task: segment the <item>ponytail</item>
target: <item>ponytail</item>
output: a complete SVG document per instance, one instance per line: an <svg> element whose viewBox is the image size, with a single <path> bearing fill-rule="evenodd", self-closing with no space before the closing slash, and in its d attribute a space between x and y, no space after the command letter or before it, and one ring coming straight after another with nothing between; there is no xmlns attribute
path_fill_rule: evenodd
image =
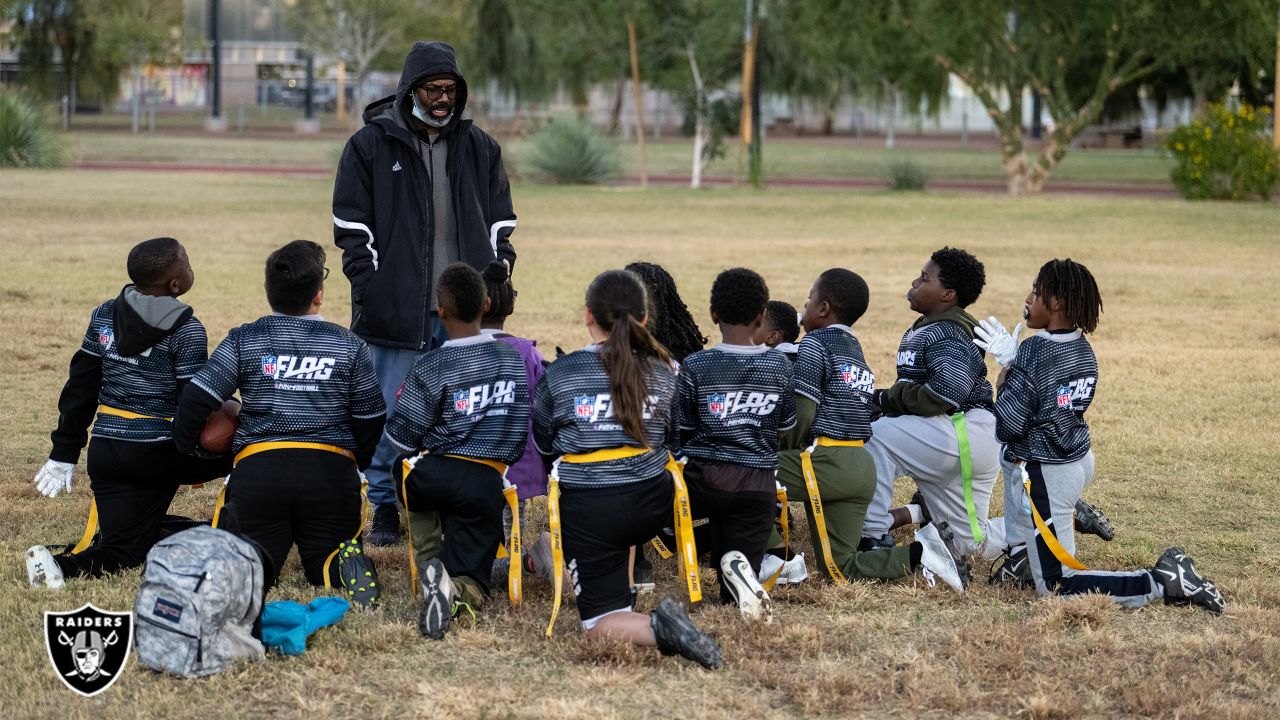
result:
<svg viewBox="0 0 1280 720"><path fill-rule="evenodd" d="M644 286L632 272L615 270L602 273L593 281L587 292L587 306L599 327L609 333L608 339L602 344L601 361L610 380L613 412L626 433L647 448L648 442L645 436L643 412L649 395L649 372L653 360L669 362L669 354L653 337L643 323L647 301Z"/></svg>

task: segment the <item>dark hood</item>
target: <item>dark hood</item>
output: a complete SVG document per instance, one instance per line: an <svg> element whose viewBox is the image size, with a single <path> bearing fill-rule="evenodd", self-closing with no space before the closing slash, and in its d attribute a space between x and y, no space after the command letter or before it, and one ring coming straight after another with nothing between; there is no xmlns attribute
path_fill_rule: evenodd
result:
<svg viewBox="0 0 1280 720"><path fill-rule="evenodd" d="M931 320L921 317L913 324L912 328L916 329L935 322L950 321L955 323L963 327L970 337L974 337L974 329L978 322L963 309L959 307L952 307L936 318Z"/></svg>
<svg viewBox="0 0 1280 720"><path fill-rule="evenodd" d="M154 346L183 324L193 313L192 308L170 296L151 296L140 293L134 285L126 285L118 297L113 310L113 322L118 354L122 356L135 356Z"/></svg>
<svg viewBox="0 0 1280 720"><path fill-rule="evenodd" d="M457 79L459 94L455 101L454 113L449 123L441 131L445 134L451 133L461 121L468 97L468 86L457 64L454 48L442 41L420 41L415 43L407 55L395 95L382 98L367 105L363 113L363 121L368 124L393 106L405 116L412 111L412 102L408 97L409 92L430 76L442 74L453 74Z"/></svg>

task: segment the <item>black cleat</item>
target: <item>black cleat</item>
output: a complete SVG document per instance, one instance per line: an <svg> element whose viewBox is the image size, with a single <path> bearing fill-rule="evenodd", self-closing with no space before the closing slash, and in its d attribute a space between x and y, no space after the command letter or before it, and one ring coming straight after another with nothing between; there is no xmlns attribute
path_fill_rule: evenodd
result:
<svg viewBox="0 0 1280 720"><path fill-rule="evenodd" d="M364 553L359 540L341 542L338 548L338 578L344 594L351 602L369 609L377 607L380 596L380 589L375 567L370 558Z"/></svg>
<svg viewBox="0 0 1280 720"><path fill-rule="evenodd" d="M423 597L423 602L418 621L418 628L424 637L435 640L442 640L445 636L454 612L454 594L451 580L439 558L433 558L419 565L419 580Z"/></svg>
<svg viewBox="0 0 1280 720"><path fill-rule="evenodd" d="M932 522L931 514L920 490L917 489L913 494L908 504L913 504L918 505L921 509L922 520L921 525L927 524Z"/></svg>
<svg viewBox="0 0 1280 720"><path fill-rule="evenodd" d="M992 563L989 579L989 584L996 585L1007 585L1017 588L1034 588L1034 581L1026 548L1011 555L1007 550Z"/></svg>
<svg viewBox="0 0 1280 720"><path fill-rule="evenodd" d="M401 538L399 512L398 507L394 504L376 505L370 528L364 535L364 541L372 547L383 547L395 545L399 542Z"/></svg>
<svg viewBox="0 0 1280 720"><path fill-rule="evenodd" d="M713 639L694 624L681 604L670 597L665 597L650 614L651 627L653 631L658 649L665 655L676 654L696 662L708 669L718 669L723 663L719 646Z"/></svg>
<svg viewBox="0 0 1280 720"><path fill-rule="evenodd" d="M1172 547L1164 551L1151 572L1163 590L1165 603L1178 605L1193 604L1198 605L1215 614L1220 614L1226 609L1226 599L1213 582L1199 575L1191 558L1187 556L1184 549L1177 547Z"/></svg>
<svg viewBox="0 0 1280 720"><path fill-rule="evenodd" d="M1105 541L1111 541L1114 537L1114 529L1109 519L1095 506L1079 498L1074 506L1074 530L1079 533L1095 535Z"/></svg>
<svg viewBox="0 0 1280 720"><path fill-rule="evenodd" d="M857 548L858 552L867 552L877 550L892 549L896 546L893 536L886 533L878 538L866 537L861 537Z"/></svg>

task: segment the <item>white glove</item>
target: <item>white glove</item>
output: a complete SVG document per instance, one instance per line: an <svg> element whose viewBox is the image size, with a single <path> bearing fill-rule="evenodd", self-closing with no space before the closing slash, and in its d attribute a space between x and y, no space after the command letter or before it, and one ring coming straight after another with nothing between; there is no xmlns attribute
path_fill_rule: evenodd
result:
<svg viewBox="0 0 1280 720"><path fill-rule="evenodd" d="M33 481L38 491L47 497L52 498L64 491L70 492L75 468L75 464L62 462L50 459L38 472Z"/></svg>
<svg viewBox="0 0 1280 720"><path fill-rule="evenodd" d="M974 330L976 336L973 343L992 355L1001 368L1007 366L1016 356L1022 324L1017 325L1011 335L995 316L991 316L985 320L980 321Z"/></svg>

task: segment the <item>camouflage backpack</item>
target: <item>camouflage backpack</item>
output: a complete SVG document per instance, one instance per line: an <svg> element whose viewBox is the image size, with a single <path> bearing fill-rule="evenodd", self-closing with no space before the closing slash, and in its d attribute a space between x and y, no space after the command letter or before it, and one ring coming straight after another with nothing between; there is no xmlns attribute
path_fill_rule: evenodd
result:
<svg viewBox="0 0 1280 720"><path fill-rule="evenodd" d="M229 532L201 525L160 540L148 553L142 582L135 605L136 629L135 646L140 662L151 669L183 677L201 677L217 673L239 658L261 660L265 650L251 631L262 610L264 571L261 555L252 543Z"/></svg>

